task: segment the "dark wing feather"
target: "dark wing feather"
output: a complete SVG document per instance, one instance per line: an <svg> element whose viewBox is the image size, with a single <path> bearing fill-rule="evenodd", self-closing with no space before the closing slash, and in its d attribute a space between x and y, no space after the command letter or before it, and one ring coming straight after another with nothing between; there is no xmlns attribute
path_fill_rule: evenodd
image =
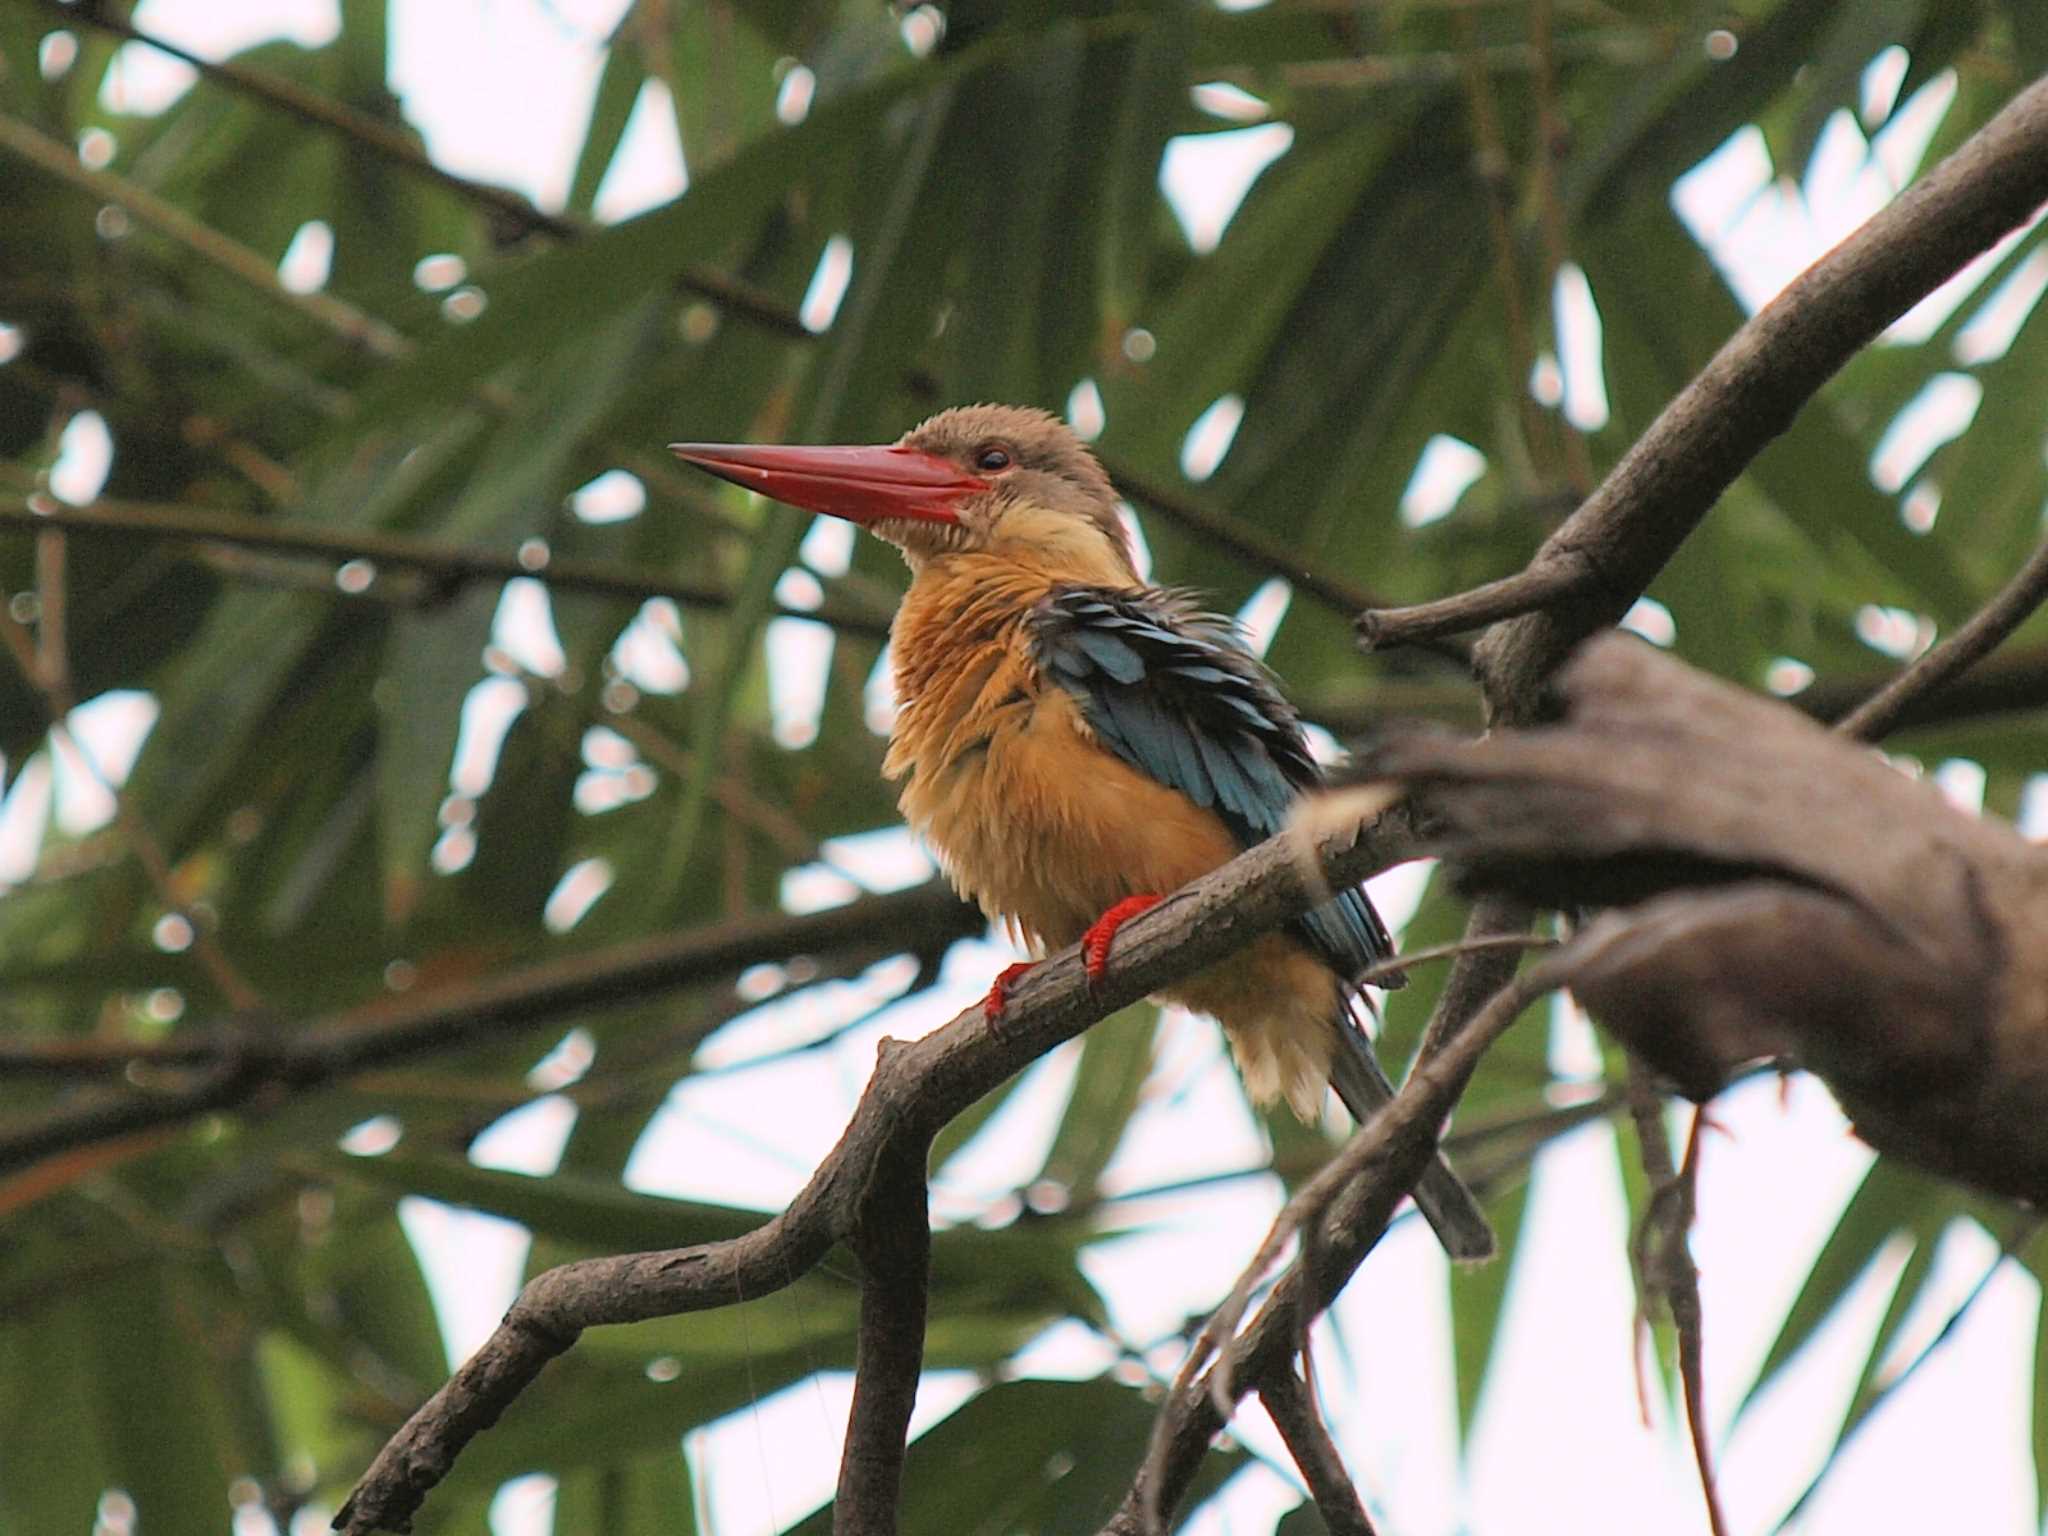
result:
<svg viewBox="0 0 2048 1536"><path fill-rule="evenodd" d="M1039 666L1072 696L1103 745L1134 767L1219 814L1245 848L1278 832L1298 794L1323 782L1294 712L1262 665L1243 648L1229 620L1198 612L1180 595L1156 589L1125 591L1088 587L1058 588L1034 610L1029 624ZM1347 980L1392 953L1392 940L1362 890L1352 889L1303 917L1299 931Z"/></svg>

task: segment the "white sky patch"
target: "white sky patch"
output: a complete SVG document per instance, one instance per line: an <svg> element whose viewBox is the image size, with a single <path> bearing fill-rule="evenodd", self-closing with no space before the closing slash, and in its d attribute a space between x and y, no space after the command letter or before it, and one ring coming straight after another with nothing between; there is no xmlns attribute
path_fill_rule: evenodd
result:
<svg viewBox="0 0 2048 1536"><path fill-rule="evenodd" d="M1933 783L1953 806L1971 815L1981 815L1988 778L1987 772L1982 765L1967 759L1953 758L1942 761L1930 776Z"/></svg>
<svg viewBox="0 0 2048 1536"><path fill-rule="evenodd" d="M1932 531L1938 518L1942 499L1940 487L1932 479L1922 478L1913 485L1900 502L1900 520L1912 532L1923 535Z"/></svg>
<svg viewBox="0 0 2048 1536"><path fill-rule="evenodd" d="M1592 290L1583 270L1574 263L1566 262L1559 269L1553 291L1553 305L1564 384L1563 409L1568 421L1582 431L1596 431L1605 426L1610 415L1602 362L1602 323Z"/></svg>
<svg viewBox="0 0 2048 1536"><path fill-rule="evenodd" d="M829 329L845 296L852 277L854 254L851 242L844 235L836 234L828 238L799 308L799 317L808 330L818 334Z"/></svg>
<svg viewBox="0 0 2048 1536"><path fill-rule="evenodd" d="M1211 134L1180 136L1168 140L1160 171L1160 184L1196 253L1212 251L1258 175L1290 148L1294 137L1292 128L1279 122Z"/></svg>
<svg viewBox="0 0 2048 1536"><path fill-rule="evenodd" d="M1211 81L1195 85L1191 91L1192 100L1199 109L1219 119L1246 124L1258 123L1269 115L1270 109L1266 102L1238 85L1225 81Z"/></svg>
<svg viewBox="0 0 2048 1536"><path fill-rule="evenodd" d="M1117 516L1129 539L1134 568L1140 580L1149 580L1153 566L1153 558L1140 520L1129 503L1119 500L1116 506Z"/></svg>
<svg viewBox="0 0 2048 1536"><path fill-rule="evenodd" d="M554 1174L578 1113L573 1100L551 1093L508 1112L484 1131L471 1143L469 1158L477 1167L536 1176Z"/></svg>
<svg viewBox="0 0 2048 1536"><path fill-rule="evenodd" d="M73 752L59 750L56 754L56 825L69 835L81 836L113 821L117 807L109 788L124 784L161 709L150 693L118 689L101 695L74 710L67 719L73 741L87 756L83 761Z"/></svg>
<svg viewBox="0 0 2048 1536"><path fill-rule="evenodd" d="M1532 397L1545 407L1554 409L1562 403L1564 388L1563 372L1555 355L1547 350L1538 354L1532 365L1529 386Z"/></svg>
<svg viewBox="0 0 2048 1536"><path fill-rule="evenodd" d="M288 245L279 263L278 272L280 285L290 292L304 294L315 292L324 287L329 277L334 251L333 228L323 220L312 220L301 225Z"/></svg>
<svg viewBox="0 0 2048 1536"><path fill-rule="evenodd" d="M830 627L808 620L781 617L768 623L765 638L773 738L781 745L794 750L815 741L829 679L829 663L835 637Z"/></svg>
<svg viewBox="0 0 2048 1536"><path fill-rule="evenodd" d="M2005 355L2048 288L2048 246L2037 246L2015 267L1956 334L1953 353L1957 362L1972 366L1992 362Z"/></svg>
<svg viewBox="0 0 2048 1536"><path fill-rule="evenodd" d="M605 524L629 520L643 512L647 500L645 487L638 477L624 470L615 468L604 472L573 492L569 499L571 510L580 521L591 524Z"/></svg>
<svg viewBox="0 0 2048 1536"><path fill-rule="evenodd" d="M114 445L104 418L97 411L85 410L72 415L60 435L58 455L49 472L48 488L57 498L74 505L90 504L100 493L111 471Z"/></svg>
<svg viewBox="0 0 2048 1536"><path fill-rule="evenodd" d="M593 200L593 213L601 223L617 222L680 197L689 186L684 147L679 138L673 101L665 84L651 78L641 87L612 161L602 179Z"/></svg>
<svg viewBox="0 0 2048 1536"><path fill-rule="evenodd" d="M562 1039L529 1070L526 1083L537 1091L546 1092L570 1086L582 1079L596 1060L597 1052L595 1039L587 1029L579 1025L566 1032Z"/></svg>
<svg viewBox="0 0 2048 1536"><path fill-rule="evenodd" d="M1643 596L1635 602L1621 621L1620 626L1661 647L1669 648L1677 638L1675 621L1667 606Z"/></svg>
<svg viewBox="0 0 2048 1536"><path fill-rule="evenodd" d="M1069 424L1078 436L1085 441L1095 441L1106 427L1106 408L1097 383L1093 378L1084 378L1074 386L1067 400L1065 413Z"/></svg>
<svg viewBox="0 0 2048 1536"><path fill-rule="evenodd" d="M819 848L825 862L799 866L788 871L782 881L782 903L786 911L797 913L817 911L852 900L863 892L885 892L903 889L931 878L938 870L924 844L905 826L901 824L826 840Z"/></svg>
<svg viewBox="0 0 2048 1536"><path fill-rule="evenodd" d="M0 889L25 881L34 871L53 804L53 777L48 751L38 751L14 769L4 799L0 799Z"/></svg>
<svg viewBox="0 0 2048 1536"><path fill-rule="evenodd" d="M819 517L812 522L799 547L799 558L821 576L835 577L844 575L850 567L858 531L855 525L842 519Z"/></svg>
<svg viewBox="0 0 2048 1536"><path fill-rule="evenodd" d="M824 595L822 584L813 572L800 566L794 566L784 570L774 589L775 599L786 607L808 612L816 610L822 603Z"/></svg>
<svg viewBox="0 0 2048 1536"><path fill-rule="evenodd" d="M2023 785L2016 824L2021 835L2032 841L2039 841L2048 836L2048 774L2037 773L2029 777Z"/></svg>
<svg viewBox="0 0 2048 1536"><path fill-rule="evenodd" d="M1811 666L1794 658L1781 657L1773 660L1766 669L1765 684L1770 692L1780 697L1789 697L1802 691L1814 681L1816 674Z"/></svg>
<svg viewBox="0 0 2048 1536"><path fill-rule="evenodd" d="M892 655L890 647L885 644L863 687L863 718L869 730L877 735L885 735L892 729L897 710Z"/></svg>
<svg viewBox="0 0 2048 1536"><path fill-rule="evenodd" d="M816 77L808 67L798 64L790 68L783 77L775 101L775 113L779 121L788 127L800 124L808 115L816 91Z"/></svg>
<svg viewBox="0 0 2048 1536"><path fill-rule="evenodd" d="M204 58L216 62L259 43L282 37L309 49L325 46L339 34L340 20L337 0L266 0L262 5L224 4L217 0L142 0L131 17L137 29L178 43ZM101 92L101 102L109 111L152 116L174 103L198 78L193 67L143 44L127 43L116 52Z"/></svg>
<svg viewBox="0 0 2048 1536"><path fill-rule="evenodd" d="M1867 603L1857 611L1854 626L1858 638L1871 648L1899 660L1908 660L1923 652L1935 637L1932 620L1895 607Z"/></svg>
<svg viewBox="0 0 2048 1536"><path fill-rule="evenodd" d="M1181 469L1188 479L1199 483L1211 477L1226 457L1243 418L1245 406L1242 396L1227 393L1210 404L1193 423L1184 438L1180 458Z"/></svg>
<svg viewBox="0 0 2048 1536"><path fill-rule="evenodd" d="M544 904L543 922L550 932L560 935L573 929L613 884L616 873L607 859L594 857L579 861L566 870Z"/></svg>
<svg viewBox="0 0 2048 1536"><path fill-rule="evenodd" d="M645 603L633 621L622 631L611 652L611 660L619 675L645 692L668 695L682 692L690 682L691 671L680 647L682 631L681 615L673 601L662 597Z"/></svg>
<svg viewBox="0 0 2048 1536"><path fill-rule="evenodd" d="M510 678L492 676L483 678L465 697L456 745L451 766L451 787L457 793L473 800L487 790L495 775L499 753L512 722L529 701L525 685Z"/></svg>
<svg viewBox="0 0 2048 1536"><path fill-rule="evenodd" d="M1674 183L1671 203L1747 309L1753 313L1814 261L1891 200L1916 170L1955 95L1954 76L1946 71L1916 92L1873 139L1867 141L1853 114L1841 110L1827 120L1801 180L1776 175L1763 136L1752 124L1736 131L1717 150ZM1913 334L1926 318L1916 309L1887 334L1903 339L1922 339L1940 320ZM1966 284L1939 312L1943 318L1969 291ZM1938 290L1921 307L1934 305L1946 290ZM1964 284L1968 269L1950 283Z"/></svg>
<svg viewBox="0 0 2048 1536"><path fill-rule="evenodd" d="M1866 131L1880 127L1892 112L1910 65L1910 55L1904 47L1894 44L1880 51L1865 69L1861 78L1859 96L1859 115Z"/></svg>
<svg viewBox="0 0 2048 1536"><path fill-rule="evenodd" d="M1488 461L1478 449L1459 439L1439 432L1426 442L1399 502L1400 517L1411 528L1426 526L1448 515L1466 491L1484 475Z"/></svg>
<svg viewBox="0 0 2048 1536"><path fill-rule="evenodd" d="M1971 375L1950 372L1933 376L1888 425L1870 459L1870 473L1877 486L1889 493L1899 493L1938 448L1967 431L1981 402L1984 387Z"/></svg>
<svg viewBox="0 0 2048 1536"><path fill-rule="evenodd" d="M407 119L423 133L434 161L460 174L513 187L551 210L563 206L602 67L602 41L625 8L625 0L600 5L554 0L547 6L501 0L397 0L389 15L390 88L402 98Z"/></svg>
<svg viewBox="0 0 2048 1536"><path fill-rule="evenodd" d="M1255 656L1264 657L1291 604L1292 585L1281 577L1270 577L1259 586L1236 614L1236 622L1246 646Z"/></svg>
<svg viewBox="0 0 2048 1536"><path fill-rule="evenodd" d="M444 1342L449 1368L457 1367L485 1341L517 1295L520 1274L532 1242L524 1226L473 1210L463 1210L417 1196L404 1196L397 1204L398 1219L417 1255Z"/></svg>
<svg viewBox="0 0 2048 1536"><path fill-rule="evenodd" d="M516 578L506 583L494 619L490 643L527 671L549 677L557 676L566 665L566 659L553 625L550 595L542 582L529 578Z"/></svg>
<svg viewBox="0 0 2048 1536"><path fill-rule="evenodd" d="M25 349L26 343L25 333L18 326L0 321L0 367L14 360Z"/></svg>

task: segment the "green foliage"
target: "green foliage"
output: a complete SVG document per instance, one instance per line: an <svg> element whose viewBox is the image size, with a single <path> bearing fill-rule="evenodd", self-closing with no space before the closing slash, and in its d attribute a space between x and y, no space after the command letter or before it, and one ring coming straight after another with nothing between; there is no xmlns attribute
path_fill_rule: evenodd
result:
<svg viewBox="0 0 2048 1536"><path fill-rule="evenodd" d="M124 830L43 834L34 871L0 900L0 985L8 1043L47 1051L173 1044L231 1020L231 970L262 1000L249 1029L308 1031L619 941L769 912L826 840L895 823L861 693L880 651L873 635L836 634L815 733L776 734L766 633L806 524L677 474L658 451L666 439L887 439L937 406L983 397L1062 408L1084 379L1100 388L1106 460L1261 535L1318 575L1412 601L1516 569L1581 485L1560 414L1527 401L1527 370L1555 348L1549 227L1599 305L1608 420L1583 432L1592 471L1606 469L1742 320L1741 306L1671 210L1670 183L1749 123L1793 177L1890 43L1909 49L1901 93L1866 125L1899 124L1915 91L1955 89L1930 153L1954 146L2048 60L2048 33L2032 0L1556 4L1550 70L1538 70L1522 0L1456 6L952 4L943 23L834 0L635 1L610 37L560 219L426 172L386 76L383 0L349 0L332 44L258 46L235 61L283 99L343 108L339 122L209 78L154 118L121 115L102 93L117 41L49 5L0 6L0 489L0 585L21 636L61 635L64 694L143 690L159 709L125 789L167 866L152 880ZM217 1529L230 1484L279 1510L336 1504L378 1445L446 1374L442 1328L394 1207L408 1196L498 1213L534 1234L533 1262L736 1236L764 1213L628 1191L626 1159L701 1040L746 1006L727 979L628 999L0 1171L0 1529L84 1529L103 1490L125 1489L147 1530ZM1982 346L1987 300L2046 260L2038 231L2007 249L1943 324L1859 356L1740 481L1655 586L1688 659L1754 687L1789 657L1829 679L1882 672L1857 623L1877 603L1949 626L1980 603L2039 537L2048 322ZM1076 1323L1123 1347L1082 1262L1117 1222L1103 1185L1152 1099L1156 1011L1138 1007L1095 1029L1038 1160L1033 1215L937 1232L929 1364L974 1371L984 1387L912 1449L905 1530L1090 1530L1122 1495L1154 1410L1125 1380L1007 1380L1006 1362L1053 1323ZM504 1478L551 1471L560 1531L694 1531L702 1493L677 1449L684 1434L853 1357L855 1291L839 1258L777 1298L589 1337L465 1455L420 1528L468 1531ZM1459 1422L1471 1427L1508 1300L1530 1160L1609 1101L1554 1082L1541 1023L1524 1025L1482 1065L1459 1124L1509 1255L1452 1283ZM162 536L69 536L59 565L18 514L86 409L113 438L107 502L160 523L197 508L345 534L412 533L447 547L447 569L419 577ZM613 655L637 602L556 589L550 609L567 665L541 679L492 648L501 588L463 575L463 548L608 560L723 596L681 613L686 687L630 686ZM1844 1214L1755 1381L1768 1386L1888 1243L1908 1256L1843 1427L1861 1422L1959 1196L1880 1163ZM1299 595L1270 659L1310 705L1406 696L1470 718L1465 680L1427 658L1358 656L1344 615ZM1293 134L1208 254L1191 250L1158 187L1164 150L1235 129L1215 81ZM605 227L589 215L648 85L664 88L691 174L683 198ZM1871 455L1899 414L1944 373L1982 386L1977 415L1895 494L1872 483ZM1981 762L2007 811L2042 760L2041 722L2029 715L1930 727L1904 746ZM1237 605L1270 576L1160 509L1139 508L1159 577ZM483 1170L468 1151L501 1115L560 1090L581 1113L558 1172ZM0 1076L0 1129L100 1092L188 1086L189 1066L111 1061L101 1076ZM0 756L16 793L52 760L48 701L19 666L0 664ZM1447 434L1479 450L1485 469L1441 522L1408 527L1399 502L1426 443ZM484 782L451 782L467 698L490 676L527 689ZM904 577L886 551L864 544L846 573L812 572L833 599L882 613ZM1188 428L1224 395L1244 405L1228 456L1198 490L1179 469ZM646 511L613 525L568 510L577 488L616 468L643 482ZM830 240L851 245L851 286L820 334L795 316ZM334 237L325 286L300 294L266 275L310 220ZM1412 1053L1442 975L1427 969L1389 1007L1389 1060ZM591 858L613 882L579 923L549 919L556 883ZM782 983L847 1026L830 956L788 966ZM597 1052L580 1082L527 1075L572 1025ZM1274 1122L1276 1166L1295 1180L1328 1154L1324 1136ZM1454 938L1462 900L1436 880L1405 943ZM110 133L112 160L60 176L34 154ZM336 1139L381 1114L403 1130L388 1156L344 1156ZM1003 1090L940 1137L941 1168L1011 1099ZM172 908L197 921L217 956L162 939ZM801 122L777 114L796 63L816 88ZM423 289L425 257L460 258L456 292ZM1237 1449L1205 1464L1203 1497L1253 1459ZM605 725L639 743L624 766L600 762ZM1912 494L1942 503L1931 532L1901 520ZM47 41L68 24L76 58L46 71ZM1548 74L1565 134L1538 131Z"/></svg>

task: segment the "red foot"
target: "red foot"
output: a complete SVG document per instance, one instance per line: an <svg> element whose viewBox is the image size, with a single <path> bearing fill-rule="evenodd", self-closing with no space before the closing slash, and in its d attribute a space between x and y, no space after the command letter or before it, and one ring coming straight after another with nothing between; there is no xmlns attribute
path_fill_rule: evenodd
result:
<svg viewBox="0 0 2048 1536"><path fill-rule="evenodd" d="M1001 1027L1010 992L1020 978L1034 967L1035 962L1018 962L1010 965L998 974L983 1001L983 1010L986 1021L993 1027Z"/></svg>
<svg viewBox="0 0 2048 1536"><path fill-rule="evenodd" d="M1160 903L1163 897L1156 894L1146 894L1126 898L1109 908L1086 931L1081 939L1086 973L1091 983L1099 982L1106 970L1110 951L1116 932L1126 922Z"/></svg>

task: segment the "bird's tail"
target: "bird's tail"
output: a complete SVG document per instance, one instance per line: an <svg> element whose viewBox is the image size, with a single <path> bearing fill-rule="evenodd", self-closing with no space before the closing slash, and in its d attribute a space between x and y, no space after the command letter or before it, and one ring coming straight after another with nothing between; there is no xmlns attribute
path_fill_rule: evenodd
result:
<svg viewBox="0 0 2048 1536"><path fill-rule="evenodd" d="M1497 1251L1494 1234L1475 1197L1439 1151L1423 1173L1412 1194L1451 1259L1472 1262L1488 1259ZM1356 1121L1362 1127L1395 1093L1366 1036L1349 1014L1349 999L1335 1029L1340 1041L1331 1059L1330 1082Z"/></svg>

